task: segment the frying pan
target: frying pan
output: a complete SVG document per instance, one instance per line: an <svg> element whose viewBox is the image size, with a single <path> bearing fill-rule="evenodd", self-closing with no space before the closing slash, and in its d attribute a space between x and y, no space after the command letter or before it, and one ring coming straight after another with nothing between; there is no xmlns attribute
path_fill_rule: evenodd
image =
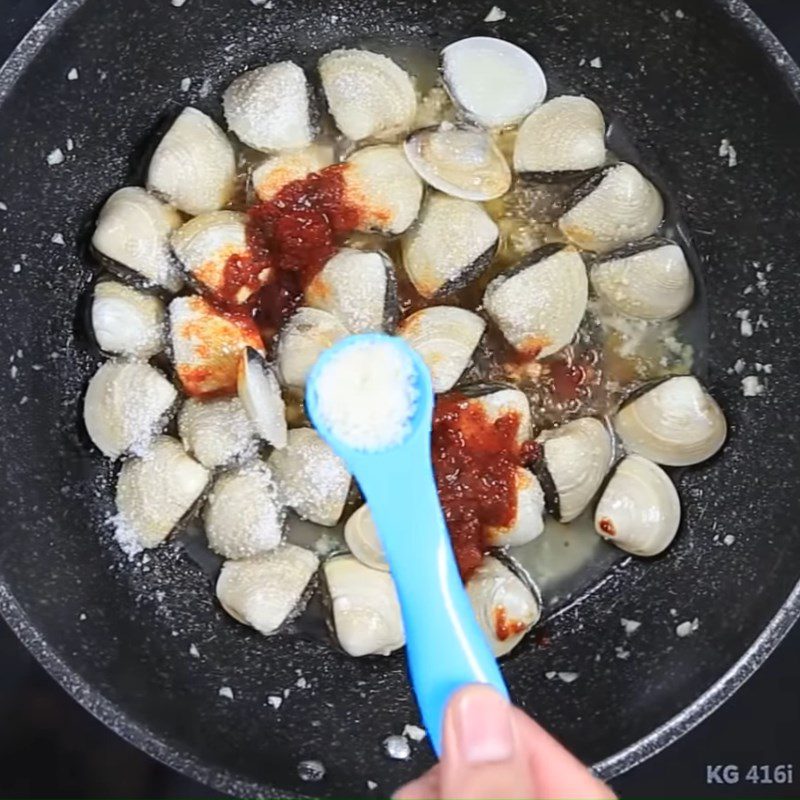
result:
<svg viewBox="0 0 800 800"><path fill-rule="evenodd" d="M586 93L625 124L647 168L673 187L705 267L710 313L709 384L731 421L730 440L719 458L677 476L686 518L678 540L664 557L647 562L624 559L545 624L546 636L529 637L503 665L514 698L607 779L657 751L687 731L733 692L772 650L800 612L800 513L798 432L800 192L800 70L740 0L592 0L503 0L504 21L483 23L491 2L282 0L261 8L246 0L189 0L180 8L164 0L61 0L32 31L0 73L0 185L2 244L0 358L4 371L2 403L3 524L0 528L0 610L38 659L83 705L125 738L179 770L229 793L269 796L364 796L369 778L385 793L432 762L424 744L407 763L387 759L380 742L418 717L406 683L404 658L351 660L321 642L282 637L266 639L227 619L214 603L209 578L176 544L152 552L147 563L126 564L111 543L104 517L112 512L111 470L88 446L79 428L80 395L98 359L74 328L77 299L92 275L84 244L92 217L111 189L140 178L143 149L164 115L190 102L219 117L219 91L246 66L299 55L307 59L338 44L373 39L440 45L473 32L500 35L532 51L562 89ZM772 364L760 396L744 397L740 380L759 364ZM322 760L327 772L319 783L303 783L296 767L304 759ZM697 618L700 627L685 639L675 636L676 623ZM749 310L755 333L743 338L736 310ZM717 154L722 138L736 147L737 166ZM545 677L555 670L579 673L572 684ZM620 618L642 621L635 635L627 639ZM265 699L287 689L291 691L277 711ZM50 166L46 155L61 147L65 162ZM730 369L740 357L747 363L742 375ZM218 695L221 686L232 688L233 700ZM755 271L767 276L759 290ZM73 66L80 78L64 79Z"/></svg>

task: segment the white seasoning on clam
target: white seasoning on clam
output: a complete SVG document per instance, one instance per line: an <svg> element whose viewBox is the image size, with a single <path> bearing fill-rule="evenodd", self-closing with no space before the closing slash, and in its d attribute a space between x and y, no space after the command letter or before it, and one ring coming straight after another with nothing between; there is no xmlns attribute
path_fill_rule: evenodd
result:
<svg viewBox="0 0 800 800"><path fill-rule="evenodd" d="M165 326L166 312L163 302L156 296L143 293L120 282L108 280L99 282L94 288L91 311L92 330L99 348L106 353L146 359L162 351L165 345Z"/></svg>
<svg viewBox="0 0 800 800"><path fill-rule="evenodd" d="M256 446L255 432L243 405L238 397L203 400L195 398L188 398L178 414L178 430L185 447L202 464L209 469L227 465L237 459L242 459L255 455Z"/></svg>
<svg viewBox="0 0 800 800"><path fill-rule="evenodd" d="M316 388L319 418L333 435L347 446L358 450L377 451L399 445L411 432L411 421L416 410L419 394L416 382L415 365L405 352L386 339L356 343L339 351L317 375Z"/></svg>

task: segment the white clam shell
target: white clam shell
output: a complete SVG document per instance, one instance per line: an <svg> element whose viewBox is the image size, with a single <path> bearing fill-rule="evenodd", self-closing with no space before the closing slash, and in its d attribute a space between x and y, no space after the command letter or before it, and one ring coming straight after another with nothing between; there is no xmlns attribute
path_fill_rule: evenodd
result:
<svg viewBox="0 0 800 800"><path fill-rule="evenodd" d="M499 197L508 191L512 180L511 171L502 153L489 133L477 128L444 125L439 127L415 132L405 142L404 149L407 159L423 180L436 189L452 196L473 201L486 201Z"/></svg>
<svg viewBox="0 0 800 800"><path fill-rule="evenodd" d="M331 603L336 636L342 648L350 655L356 657L373 654L387 655L405 645L405 638L399 603L393 581L388 572L370 569L352 556L338 556L325 561L323 568Z"/></svg>
<svg viewBox="0 0 800 800"><path fill-rule="evenodd" d="M111 354L146 359L162 351L165 345L166 315L164 304L159 298L137 290L116 281L107 280L98 282L94 287L91 310L91 321L94 338L102 351Z"/></svg>
<svg viewBox="0 0 800 800"><path fill-rule="evenodd" d="M228 202L233 194L236 174L235 157L233 147L222 129L208 116L195 108L188 107L183 110L163 137L152 156L147 175L147 188L186 213L194 216L206 212L218 210Z"/></svg>
<svg viewBox="0 0 800 800"><path fill-rule="evenodd" d="M274 549L280 544L283 533L285 513L278 484L269 467L262 462L257 461L222 474L215 482L209 495L203 515L205 529L210 548L224 557L233 559L248 558Z"/></svg>
<svg viewBox="0 0 800 800"><path fill-rule="evenodd" d="M629 242L641 240L653 234L662 222L664 209L660 194L653 184L632 165L624 162L609 168L594 188L559 219L559 227L568 240L582 249L602 253L611 251Z"/></svg>
<svg viewBox="0 0 800 800"><path fill-rule="evenodd" d="M213 293L218 291L224 287L226 268L229 258L236 255L245 256L248 252L245 214L231 211L215 211L196 216L173 232L170 241L174 254L185 270L196 282ZM237 301L243 302L248 299L250 292L246 291Z"/></svg>
<svg viewBox="0 0 800 800"><path fill-rule="evenodd" d="M366 503L356 510L348 519L344 527L344 538L349 549L360 562L373 569L388 571L389 568L374 521Z"/></svg>
<svg viewBox="0 0 800 800"><path fill-rule="evenodd" d="M513 125L521 121L545 99L547 91L546 79L540 66L530 54L509 42L491 37L472 37L452 43L442 51L442 67L444 83L455 104L473 121L486 127L499 127Z"/></svg>
<svg viewBox="0 0 800 800"><path fill-rule="evenodd" d="M691 303L694 293L694 280L681 246L669 243L650 248L628 255L622 255L595 263L590 272L590 279L595 292L617 311L627 315L649 320L666 320L680 315Z"/></svg>
<svg viewBox="0 0 800 800"><path fill-rule="evenodd" d="M473 312L455 306L433 306L413 313L400 324L398 333L421 357L430 370L434 393L448 392L456 383L468 366L486 327L484 320Z"/></svg>
<svg viewBox="0 0 800 800"><path fill-rule="evenodd" d="M594 516L596 532L613 544L631 554L641 556L654 556L666 549L673 540L679 527L681 511L678 494L670 479L662 469L647 459L637 455L629 455L620 462L606 486L599 500Z"/></svg>
<svg viewBox="0 0 800 800"><path fill-rule="evenodd" d="M334 162L334 153L332 145L313 144L300 150L281 153L269 156L254 169L250 179L252 188L259 200L263 202L271 200L289 183L306 178L309 174L320 171Z"/></svg>
<svg viewBox="0 0 800 800"><path fill-rule="evenodd" d="M252 348L248 348L241 354L237 376L237 392L246 414L259 437L279 449L285 447L288 439L288 433L284 402L275 369L272 365L266 363L261 354Z"/></svg>
<svg viewBox="0 0 800 800"><path fill-rule="evenodd" d="M228 126L243 143L255 149L266 152L299 149L309 145L313 137L310 110L309 92L306 77L302 69L291 61L285 61L249 70L236 78L223 93L223 109Z"/></svg>
<svg viewBox="0 0 800 800"><path fill-rule="evenodd" d="M376 145L358 150L346 160L348 167L343 173L345 201L359 210L358 230L366 232L374 231L386 234L399 234L408 229L418 215L423 193L423 183L406 158L401 147L393 145Z"/></svg>
<svg viewBox="0 0 800 800"><path fill-rule="evenodd" d="M287 504L301 517L317 524L325 526L335 526L343 512L351 482L351 477L343 462L319 436L312 428L297 428L289 431L286 447L271 454L268 462L280 484Z"/></svg>
<svg viewBox="0 0 800 800"><path fill-rule="evenodd" d="M334 315L320 309L303 307L299 309L285 324L281 333L277 350L277 366L282 381L285 385L296 388L304 388L309 373L321 354L338 341L348 335L348 331Z"/></svg>
<svg viewBox="0 0 800 800"><path fill-rule="evenodd" d="M125 187L113 193L105 203L98 217L91 245L99 253L113 262L143 278L148 284L161 286L172 292L179 291L183 283L177 264L173 260L169 247L169 234L181 224L180 214L173 208L139 187Z"/></svg>
<svg viewBox="0 0 800 800"><path fill-rule="evenodd" d="M404 268L418 292L427 299L460 289L484 271L491 261L499 236L498 226L480 204L439 193L432 193L424 204L418 221L401 239Z"/></svg>
<svg viewBox="0 0 800 800"><path fill-rule="evenodd" d="M340 131L351 140L373 139L386 140L401 136L410 129L416 114L417 102L414 84L410 76L388 57L370 51L353 49L339 49L321 57L318 68L328 106Z"/></svg>
<svg viewBox="0 0 800 800"><path fill-rule="evenodd" d="M179 441L167 436L159 436L152 443L148 451L141 457L125 461L119 475L116 491L117 516L114 520L118 538L129 546L149 548L156 546L166 539L203 493L209 478L209 472L186 453Z"/></svg>
<svg viewBox="0 0 800 800"><path fill-rule="evenodd" d="M246 559L225 561L216 584L216 595L225 611L236 620L255 629L265 635L272 635L294 614L298 612L304 594L319 565L319 559L314 553L304 548L286 543L267 553Z"/></svg>
<svg viewBox="0 0 800 800"><path fill-rule="evenodd" d="M255 432L243 405L237 397L206 400L190 398L185 401L178 415L178 429L180 437L187 451L191 454L205 467L214 468L227 465L235 460L255 455Z"/></svg>
<svg viewBox="0 0 800 800"><path fill-rule="evenodd" d="M386 254L343 247L329 260L305 290L305 299L309 306L331 313L352 333L380 331L396 317L397 309L396 289L394 282L393 265Z"/></svg>
<svg viewBox="0 0 800 800"><path fill-rule="evenodd" d="M573 248L566 247L543 257L545 250L533 255L533 263L526 261L509 271L502 273L487 286L483 301L484 308L497 324L505 337L516 349L543 358L556 352L572 340L583 318L588 303L588 281L584 264L580 256Z"/></svg>
<svg viewBox="0 0 800 800"><path fill-rule="evenodd" d="M531 113L520 126L514 146L513 163L515 171L522 173L530 172L539 173L582 171L602 166L606 158L605 133L605 123L602 112L594 102L582 96L561 96L549 100Z"/></svg>
<svg viewBox="0 0 800 800"><path fill-rule="evenodd" d="M558 497L558 520L564 524L578 517L591 501L601 484L610 467L612 455L612 444L608 429L598 419L586 417L574 420L540 435L537 440L543 447L545 464Z"/></svg>
<svg viewBox="0 0 800 800"><path fill-rule="evenodd" d="M523 545L537 538L542 532L544 528L544 516L545 501L543 492L538 480L529 470L519 466L516 476L516 489L517 501L516 514L510 525L506 527L493 527L488 529L488 538L491 544L498 547Z"/></svg>
<svg viewBox="0 0 800 800"><path fill-rule="evenodd" d="M177 390L158 370L143 362L112 360L104 363L97 371L89 382L84 401L83 417L87 432L94 443L107 457L115 459L127 452L140 452L146 449L164 421L177 396Z"/></svg>
<svg viewBox="0 0 800 800"><path fill-rule="evenodd" d="M716 402L694 376L676 376L663 381L623 406L614 418L614 426L625 448L660 464L675 466L685 466L700 463L715 454L724 444L727 434L727 424L724 414Z"/></svg>
<svg viewBox="0 0 800 800"><path fill-rule="evenodd" d="M466 583L466 590L479 624L489 642L495 656L499 657L509 653L541 617L541 604L528 585L501 561L488 555Z"/></svg>
<svg viewBox="0 0 800 800"><path fill-rule="evenodd" d="M503 388L484 393L471 399L471 402L479 403L483 409L489 422L493 423L507 414L517 414L518 420L517 443L522 444L530 439L532 426L530 404L525 393L518 389L510 388Z"/></svg>

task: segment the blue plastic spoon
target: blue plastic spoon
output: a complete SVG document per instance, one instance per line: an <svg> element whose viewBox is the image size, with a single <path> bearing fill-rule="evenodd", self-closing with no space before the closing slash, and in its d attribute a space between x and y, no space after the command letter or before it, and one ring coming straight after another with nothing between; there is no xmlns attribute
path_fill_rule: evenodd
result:
<svg viewBox="0 0 800 800"><path fill-rule="evenodd" d="M440 755L443 718L448 699L455 690L468 683L487 683L508 697L503 677L488 643L477 622L458 572L432 472L430 441L434 394L428 369L420 357L401 339L381 334L366 334L348 337L325 352L312 369L306 388L306 411L319 434L343 460L361 488L378 531L399 596L406 637L410 677L433 748ZM344 349L366 342L389 342L413 362L419 396L407 437L398 445L377 451L353 449L332 433L321 418L317 388L318 377Z"/></svg>

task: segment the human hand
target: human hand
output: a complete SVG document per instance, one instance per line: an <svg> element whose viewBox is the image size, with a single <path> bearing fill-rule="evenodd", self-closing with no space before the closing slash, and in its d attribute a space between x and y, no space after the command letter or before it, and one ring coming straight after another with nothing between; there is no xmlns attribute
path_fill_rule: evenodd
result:
<svg viewBox="0 0 800 800"><path fill-rule="evenodd" d="M570 798L585 800L614 800L615 794L559 743L521 710L512 706L489 686L475 684L461 689L449 701L445 716L441 761L421 777L405 785L394 796L395 800L542 800Z"/></svg>

